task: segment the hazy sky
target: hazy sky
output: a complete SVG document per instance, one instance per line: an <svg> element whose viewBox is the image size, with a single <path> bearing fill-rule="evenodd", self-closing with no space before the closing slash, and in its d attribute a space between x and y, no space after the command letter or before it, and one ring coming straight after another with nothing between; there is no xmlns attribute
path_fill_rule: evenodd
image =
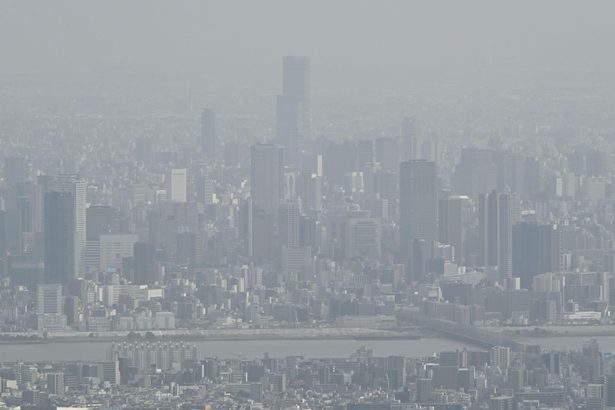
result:
<svg viewBox="0 0 615 410"><path fill-rule="evenodd" d="M612 41L615 36L615 2L550 0L512 1L309 0L244 0L193 1L123 0L1 0L0 8L0 72L68 72L127 71L148 74L217 76L222 81L260 82L269 87L278 87L282 54L304 54L312 57L315 77L324 85L346 78L359 79L367 82L381 77L402 78L424 74L448 76L482 70L497 72L498 67L518 66L533 72L546 68L565 71L573 67L607 72L615 68Z"/></svg>

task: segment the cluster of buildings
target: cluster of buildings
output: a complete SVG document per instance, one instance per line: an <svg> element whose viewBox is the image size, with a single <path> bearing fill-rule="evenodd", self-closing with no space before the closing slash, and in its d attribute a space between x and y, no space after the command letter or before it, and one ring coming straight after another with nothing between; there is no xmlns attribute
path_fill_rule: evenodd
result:
<svg viewBox="0 0 615 410"><path fill-rule="evenodd" d="M454 137L435 136L412 118L404 118L375 138L322 137L313 121L309 57L290 56L283 59L283 92L277 97L275 130L265 143L230 136L229 126L210 109L201 112L200 126L175 119L167 122L163 135L115 139L127 132L128 123L81 119L79 130L87 144L71 146L76 130L69 125L46 121L31 126L47 132L63 149L5 142L7 154L3 162L0 221L0 254L3 330L69 331L95 332L239 326L258 327L332 323L340 316L393 315L396 306L421 308L426 314L466 323L609 322L610 284L615 262L612 240L614 217L610 159L613 153L597 130L589 130L585 139L566 139L539 129L524 139L474 139L460 146ZM99 135L108 135L111 148L103 149Z"/></svg>
<svg viewBox="0 0 615 410"><path fill-rule="evenodd" d="M509 347L495 346L487 350L469 350L443 351L427 357L375 356L372 351L363 347L344 358L307 358L300 356L275 358L265 354L263 358L243 359L202 358L193 346L183 343L143 342L123 342L109 347L109 361L96 363L73 362L59 363L13 363L0 366L1 383L0 398L5 406L20 405L22 409L50 409L73 406L107 409L153 408L184 409L222 408L258 409L277 408L351 410L487 409L491 410L510 409L606 409L615 407L615 376L612 372L614 363L611 356L602 353L597 342L593 340L585 343L580 351L541 351L535 346L528 346L522 351L513 351Z"/></svg>
<svg viewBox="0 0 615 410"><path fill-rule="evenodd" d="M412 408L530 408L614 406L615 379L604 358L593 345L579 353L527 351L448 352L426 359L398 357L375 358L364 351L345 359L267 358L256 361L201 359L191 345L140 339L147 331L162 335L178 330L344 328L397 330L407 321L432 319L457 325L482 327L611 324L611 302L615 302L615 185L613 178L611 130L600 126L563 133L550 126L519 127L502 137L467 129L439 134L435 125L402 116L365 128L324 117L311 97L311 65L308 57L284 57L282 90L275 100L275 118L237 118L222 109L189 116L135 117L82 112L76 117L41 113L1 138L0 242L0 336L53 338L57 334L133 337L112 347L108 362L46 365L22 364L4 369L1 376L7 404L19 398L31 405L70 398L71 404L95 401L110 406L121 397L129 403L139 396L172 406L210 401L250 407L359 409Z"/></svg>

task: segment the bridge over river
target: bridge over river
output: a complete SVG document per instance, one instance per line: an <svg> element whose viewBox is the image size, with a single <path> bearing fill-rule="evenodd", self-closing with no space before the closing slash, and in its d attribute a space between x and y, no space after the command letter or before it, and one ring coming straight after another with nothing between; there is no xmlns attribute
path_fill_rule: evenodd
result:
<svg viewBox="0 0 615 410"><path fill-rule="evenodd" d="M395 314L398 320L410 322L421 327L440 333L450 338L462 341L471 344L487 348L495 346L506 346L516 351L524 351L531 346L537 346L515 340L500 334L492 333L473 326L432 318L418 312L410 310L398 310Z"/></svg>

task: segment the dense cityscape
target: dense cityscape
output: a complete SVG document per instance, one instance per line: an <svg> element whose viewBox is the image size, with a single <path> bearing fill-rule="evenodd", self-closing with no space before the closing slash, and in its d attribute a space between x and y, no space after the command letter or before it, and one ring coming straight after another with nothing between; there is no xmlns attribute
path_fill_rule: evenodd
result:
<svg viewBox="0 0 615 410"><path fill-rule="evenodd" d="M152 77L114 67L107 76L76 71L73 77L22 69L0 76L0 409L49 410L68 408L112 410L128 409L523 410L615 408L615 319L610 308L615 305L615 110L611 72L606 80L598 67L585 72L576 66L542 67L530 76L516 59L502 64L479 58L478 69L417 84L346 87L344 80L327 81L316 56L280 54L269 60L276 88L262 92L221 83L203 71L205 88L176 77ZM382 77L395 70L383 62Z"/></svg>

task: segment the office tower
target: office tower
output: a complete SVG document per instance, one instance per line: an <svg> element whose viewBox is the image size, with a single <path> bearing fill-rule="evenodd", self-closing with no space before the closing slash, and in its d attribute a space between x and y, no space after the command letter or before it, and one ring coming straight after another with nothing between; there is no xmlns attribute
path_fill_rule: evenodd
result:
<svg viewBox="0 0 615 410"><path fill-rule="evenodd" d="M15 209L20 219L21 228L23 232L42 232L42 224L43 196L38 185L30 181L13 185L14 199L14 204L6 209Z"/></svg>
<svg viewBox="0 0 615 410"><path fill-rule="evenodd" d="M69 192L60 192L52 191L45 194L44 207L44 243L45 283L66 283L77 276L78 259L75 254L78 247L76 235L75 201L73 195Z"/></svg>
<svg viewBox="0 0 615 410"><path fill-rule="evenodd" d="M86 237L88 241L97 241L100 235L119 233L119 209L114 207L101 205L91 205L86 210Z"/></svg>
<svg viewBox="0 0 615 410"><path fill-rule="evenodd" d="M283 199L287 201L290 200L296 200L297 198L296 185L296 181L297 177L296 172L291 170L283 173L282 185Z"/></svg>
<svg viewBox="0 0 615 410"><path fill-rule="evenodd" d="M204 175L200 175L197 179L196 193L198 202L206 205L210 205L214 204L217 200L216 193L216 182L214 178L207 173Z"/></svg>
<svg viewBox="0 0 615 410"><path fill-rule="evenodd" d="M0 210L0 252L3 257L7 255L22 256L24 243L23 238L22 218L21 218L18 210L12 209L8 210Z"/></svg>
<svg viewBox="0 0 615 410"><path fill-rule="evenodd" d="M431 402L433 396L433 392L432 379L422 378L417 380L416 387L416 395L415 399L417 403Z"/></svg>
<svg viewBox="0 0 615 410"><path fill-rule="evenodd" d="M186 169L171 169L169 181L169 187L168 192L169 198L171 202L187 202L187 173Z"/></svg>
<svg viewBox="0 0 615 410"><path fill-rule="evenodd" d="M285 56L283 60L283 87L282 94L277 96L276 115L277 120L276 133L278 141L285 148L287 164L297 165L300 150L310 137L311 123L310 92L310 61L308 57L300 56Z"/></svg>
<svg viewBox="0 0 615 410"><path fill-rule="evenodd" d="M500 150L469 148L462 149L460 161L456 166L454 179L456 192L467 195L474 200L481 194L495 190L502 191L523 192L524 174L524 164L525 160L520 154Z"/></svg>
<svg viewBox="0 0 615 410"><path fill-rule="evenodd" d="M493 191L488 194L481 194L479 197L479 227L480 257L481 263L487 266L497 266L500 279L508 278L512 276L512 227L520 220L520 201L517 195L508 193L502 194Z"/></svg>
<svg viewBox="0 0 615 410"><path fill-rule="evenodd" d="M495 346L490 349L489 354L489 362L492 367L498 367L502 370L506 370L510 365L510 348L501 346Z"/></svg>
<svg viewBox="0 0 615 410"><path fill-rule="evenodd" d="M544 192L544 172L543 165L535 158L530 157L525 159L523 167L523 198L526 199L536 200L539 195Z"/></svg>
<svg viewBox="0 0 615 410"><path fill-rule="evenodd" d="M361 213L348 215L348 217L344 222L343 243L344 241L344 257L350 259L356 258L365 259L370 259L374 261L379 261L381 254L381 226L379 218L370 218L368 212L359 212Z"/></svg>
<svg viewBox="0 0 615 410"><path fill-rule="evenodd" d="M62 285L58 284L42 284L37 286L37 314L63 314L63 300Z"/></svg>
<svg viewBox="0 0 615 410"><path fill-rule="evenodd" d="M252 198L248 197L242 205L240 206L239 215L240 220L239 223L240 232L242 237L245 254L249 257L254 257L253 242L253 211L254 211Z"/></svg>
<svg viewBox="0 0 615 410"><path fill-rule="evenodd" d="M322 211L322 177L321 177L314 173L307 172L303 172L298 175L296 187L297 195L301 199L302 209L306 212L317 213Z"/></svg>
<svg viewBox="0 0 615 410"><path fill-rule="evenodd" d="M47 373L47 390L50 394L59 395L64 395L64 373L58 372L60 373Z"/></svg>
<svg viewBox="0 0 615 410"><path fill-rule="evenodd" d="M615 374L611 374L606 376L606 382L604 394L605 401L605 405L609 407L615 407Z"/></svg>
<svg viewBox="0 0 615 410"><path fill-rule="evenodd" d="M457 193L464 194L476 199L480 194L498 189L498 174L497 165L494 159L494 155L492 150L470 148L462 149L460 161L456 166L455 173L455 187Z"/></svg>
<svg viewBox="0 0 615 410"><path fill-rule="evenodd" d="M360 140L356 142L357 146L357 151L358 169L362 170L365 166L374 162L375 158L374 141L370 139L371 140Z"/></svg>
<svg viewBox="0 0 615 410"><path fill-rule="evenodd" d="M436 164L430 161L420 160L403 161L400 166L399 184L400 206L399 212L400 240L400 257L408 259L414 240L424 240L428 242L437 240L438 229L437 224L437 211L438 207L437 196L437 179Z"/></svg>
<svg viewBox="0 0 615 410"><path fill-rule="evenodd" d="M203 152L207 158L212 159L216 157L217 140L216 119L216 115L214 111L210 109L205 109L201 114L201 145Z"/></svg>
<svg viewBox="0 0 615 410"><path fill-rule="evenodd" d="M133 256L134 245L137 241L137 235L127 234L106 234L99 237L99 270L102 272L106 272L110 270L116 271L120 271L122 267L123 259L124 258Z"/></svg>
<svg viewBox="0 0 615 410"><path fill-rule="evenodd" d="M294 248L298 248L300 244L299 237L299 224L301 211L301 207L299 201L285 201L280 205L278 217L278 230L280 243L283 247Z"/></svg>
<svg viewBox="0 0 615 410"><path fill-rule="evenodd" d="M562 234L557 225L530 223L525 222L513 225L512 267L514 276L520 277L521 281L521 286L526 289L530 289L535 275L550 272L561 272Z"/></svg>
<svg viewBox="0 0 615 410"><path fill-rule="evenodd" d="M443 198L438 201L439 205L438 216L438 241L447 244L454 246L454 260L459 264L465 263L465 227L469 225L468 216L471 211L471 200L466 196L460 196L456 195Z"/></svg>
<svg viewBox="0 0 615 410"><path fill-rule="evenodd" d="M87 231L86 220L86 182L75 174L63 174L52 177L51 184L52 190L59 192L69 193L72 195L75 221L74 225L76 246L75 249L75 256L76 260L75 269L77 276L82 272L83 262L85 255Z"/></svg>
<svg viewBox="0 0 615 410"><path fill-rule="evenodd" d="M144 242L135 242L133 246L134 274L133 283L141 285L148 284L152 284L160 279L155 259L155 252L154 248L151 244Z"/></svg>
<svg viewBox="0 0 615 410"><path fill-rule="evenodd" d="M283 149L272 144L256 144L251 147L251 194L253 206L261 210L266 214L274 216L277 215L278 208L283 195Z"/></svg>
<svg viewBox="0 0 615 410"><path fill-rule="evenodd" d="M66 296L64 299L64 313L67 319L67 324L71 326L76 326L79 322L79 317L81 306L81 300L76 296Z"/></svg>
<svg viewBox="0 0 615 410"><path fill-rule="evenodd" d="M251 217L251 237L249 243L249 247L252 253L252 257L259 263L266 263L271 262L276 254L276 250L274 242L275 217L273 215L266 213L263 209L256 207L253 202Z"/></svg>

